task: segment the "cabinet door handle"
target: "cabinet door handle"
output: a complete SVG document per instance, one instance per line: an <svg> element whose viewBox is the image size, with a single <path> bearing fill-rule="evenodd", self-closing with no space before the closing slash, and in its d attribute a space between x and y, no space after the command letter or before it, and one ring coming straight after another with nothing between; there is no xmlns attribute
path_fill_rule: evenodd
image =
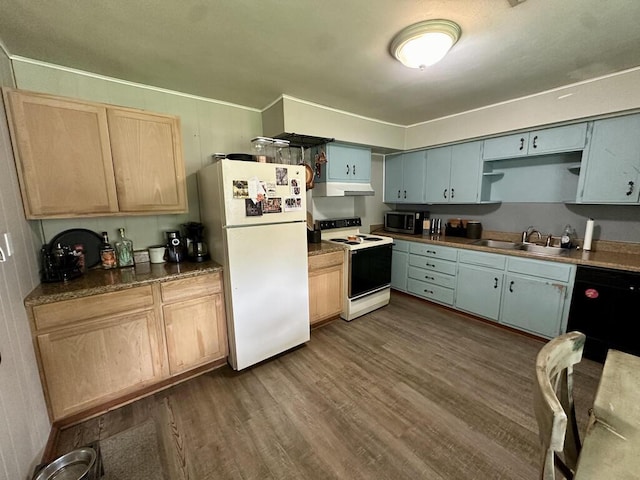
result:
<svg viewBox="0 0 640 480"><path fill-rule="evenodd" d="M536 136L538 135L534 136L532 146L534 147L532 148L537 148L537 142L538 136Z"/></svg>
<svg viewBox="0 0 640 480"><path fill-rule="evenodd" d="M348 176L350 173L350 167L347 163L346 168L347 166L346 173Z"/></svg>
<svg viewBox="0 0 640 480"><path fill-rule="evenodd" d="M512 294L514 292L513 287L515 282L513 281L511 281L509 285L509 290Z"/></svg>
<svg viewBox="0 0 640 480"><path fill-rule="evenodd" d="M355 175L356 175L356 168L355 163L352 167L352 174Z"/></svg>
<svg viewBox="0 0 640 480"><path fill-rule="evenodd" d="M494 289L497 289L498 287L498 278L496 277L494 277Z"/></svg>
<svg viewBox="0 0 640 480"><path fill-rule="evenodd" d="M525 140L523 136L520 140L520 145L519 149L521 152L524 148L524 144Z"/></svg>
<svg viewBox="0 0 640 480"><path fill-rule="evenodd" d="M455 192L454 188L451 188L451 198L453 199L455 195L454 192Z"/></svg>
<svg viewBox="0 0 640 480"><path fill-rule="evenodd" d="M408 198L407 197L407 193L405 189L404 191L404 199Z"/></svg>
<svg viewBox="0 0 640 480"><path fill-rule="evenodd" d="M448 189L444 189L443 194L443 196L446 200L447 197L447 193Z"/></svg>
<svg viewBox="0 0 640 480"><path fill-rule="evenodd" d="M626 193L627 196L630 196L633 192L634 187L634 183L633 181L629 181L628 184L629 188L627 192Z"/></svg>
<svg viewBox="0 0 640 480"><path fill-rule="evenodd" d="M398 190L397 197L399 200L401 197L401 190Z"/></svg>

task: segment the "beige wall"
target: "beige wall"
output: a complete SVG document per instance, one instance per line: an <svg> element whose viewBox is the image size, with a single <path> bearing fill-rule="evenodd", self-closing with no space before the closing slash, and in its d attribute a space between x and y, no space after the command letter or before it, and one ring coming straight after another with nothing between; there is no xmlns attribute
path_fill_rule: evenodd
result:
<svg viewBox="0 0 640 480"><path fill-rule="evenodd" d="M585 118L632 110L640 108L640 67L617 74L518 99L407 127L405 150L460 141L473 138L491 136L500 133Z"/></svg>
<svg viewBox="0 0 640 480"><path fill-rule="evenodd" d="M372 146L375 152L386 153L395 150L408 150L478 138L492 136L506 132L594 117L640 109L640 67L626 71L513 100L414 125L404 126L378 121L287 96L282 97L263 112L264 134L271 137L284 132L334 138L341 141Z"/></svg>
<svg viewBox="0 0 640 480"><path fill-rule="evenodd" d="M287 96L283 97L266 109L263 114L264 135L273 136L286 132L322 137L333 138L337 141L371 146L378 151L395 151L404 149L405 139L405 127L359 116L351 113L325 107L317 104Z"/></svg>
<svg viewBox="0 0 640 480"><path fill-rule="evenodd" d="M50 429L30 334L29 325L22 299L39 283L36 251L40 245L29 224L24 218L8 130L2 103L0 103L0 193L0 234L11 233L14 254L0 265L0 479L20 479L31 478L35 465L39 463ZM9 60L0 47L0 79L2 86L13 86L13 79ZM0 247L7 248L0 235Z"/></svg>
<svg viewBox="0 0 640 480"><path fill-rule="evenodd" d="M186 221L199 221L199 214L196 172L210 161L212 153L249 152L251 139L262 134L262 124L261 113L257 110L137 84L133 84L84 72L14 57L13 64L18 88L136 108L180 116L181 122L189 204L189 213L184 215L173 215L117 217L98 217L91 219L42 220L43 241L48 241L54 235L69 228L85 228L98 232L107 230L113 240L119 227L125 227L129 238L133 240L136 249L163 242L165 231L174 229Z"/></svg>

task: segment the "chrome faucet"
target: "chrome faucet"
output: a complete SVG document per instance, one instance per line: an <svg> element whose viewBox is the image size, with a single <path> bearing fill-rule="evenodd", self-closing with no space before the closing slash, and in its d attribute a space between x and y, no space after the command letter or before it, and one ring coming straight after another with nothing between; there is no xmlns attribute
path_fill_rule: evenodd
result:
<svg viewBox="0 0 640 480"><path fill-rule="evenodd" d="M530 242L531 236L535 234L537 235L539 242L542 238L542 234L536 229L532 226L529 226L526 231L523 231L522 236L522 241L523 243L528 242Z"/></svg>

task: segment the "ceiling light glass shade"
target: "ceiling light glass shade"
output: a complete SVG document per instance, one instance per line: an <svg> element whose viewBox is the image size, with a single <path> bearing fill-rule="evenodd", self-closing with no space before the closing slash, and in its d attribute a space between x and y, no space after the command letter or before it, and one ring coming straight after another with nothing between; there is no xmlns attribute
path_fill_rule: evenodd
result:
<svg viewBox="0 0 640 480"><path fill-rule="evenodd" d="M440 61L460 37L461 29L457 24L448 20L427 20L407 27L397 34L392 41L390 48L391 54L407 67L423 69Z"/></svg>

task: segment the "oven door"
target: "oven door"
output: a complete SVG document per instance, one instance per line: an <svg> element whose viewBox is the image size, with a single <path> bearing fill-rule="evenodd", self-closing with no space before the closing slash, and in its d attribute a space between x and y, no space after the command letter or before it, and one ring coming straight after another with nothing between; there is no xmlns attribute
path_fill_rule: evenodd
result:
<svg viewBox="0 0 640 480"><path fill-rule="evenodd" d="M385 245L363 248L357 250L349 251L349 258L348 297L352 299L390 286L391 274L392 244L385 244Z"/></svg>

